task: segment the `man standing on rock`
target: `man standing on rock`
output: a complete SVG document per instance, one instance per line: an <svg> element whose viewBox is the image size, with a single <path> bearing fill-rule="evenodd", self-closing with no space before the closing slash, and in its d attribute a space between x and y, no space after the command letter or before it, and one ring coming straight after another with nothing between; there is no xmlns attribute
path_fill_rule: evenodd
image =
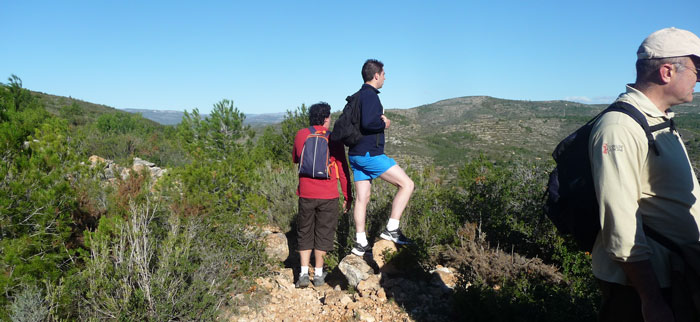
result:
<svg viewBox="0 0 700 322"><path fill-rule="evenodd" d="M323 285L327 274L323 271L324 257L327 251L333 250L334 244L334 238L337 226L339 213L338 204L339 195L337 185L339 180L344 199L343 208L348 211L352 201L352 190L348 178L349 173L344 148L341 142L328 142L327 138L329 133L331 107L327 103L321 102L310 106L309 112L310 127L299 130L295 136L293 151L293 161L300 164L299 182L297 192L299 197L298 204L297 231L301 271L295 287L307 287L310 281L309 276L310 253L314 250L315 262L313 283L315 287ZM322 177L306 174L302 170L307 167L309 162L316 164L316 170L322 167ZM327 150L318 150L322 158L314 160L316 148L323 144L327 144ZM316 137L312 136L312 128Z"/></svg>
<svg viewBox="0 0 700 322"><path fill-rule="evenodd" d="M608 112L598 119L592 130L589 142L589 154L599 207L601 228L592 251L592 266L594 275L598 280L602 296L598 321L671 321L682 319L670 308L671 282L669 251L658 236L664 237L677 245L697 242L700 238L700 187L682 140L671 122L674 114L669 108L675 105L691 102L700 66L700 39L689 31L673 28L666 28L650 34L642 43L637 51L636 82L627 86L626 91L617 98L617 102L626 103L626 108L639 110L651 128L662 128L652 133L653 138L648 138L643 128L631 117L622 112Z"/></svg>
<svg viewBox="0 0 700 322"><path fill-rule="evenodd" d="M384 154L385 137L384 130L390 127L391 122L384 114L384 110L378 96L379 90L383 86L385 79L385 73L382 62L374 59L368 59L362 67L362 75L364 82L359 92L359 104L361 112L361 123L360 130L363 136L358 143L349 149L349 161L353 171L357 196L354 209L354 218L356 229L356 242L352 250L353 254L361 256L370 249L365 230L366 210L370 199L372 180L378 177L398 187L398 191L393 200L391 214L386 227L380 234L381 238L392 241L398 244L407 244L411 241L405 237L399 228L399 221L415 187L413 182L396 162Z"/></svg>

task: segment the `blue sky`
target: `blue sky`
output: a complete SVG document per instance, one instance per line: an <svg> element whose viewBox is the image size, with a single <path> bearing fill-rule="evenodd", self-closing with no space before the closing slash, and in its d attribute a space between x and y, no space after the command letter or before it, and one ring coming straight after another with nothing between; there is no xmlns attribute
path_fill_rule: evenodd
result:
<svg viewBox="0 0 700 322"><path fill-rule="evenodd" d="M597 103L608 103L634 79L635 51L643 39L654 30L672 26L700 33L700 1L441 1L322 1L244 1L22 1L0 0L0 82L5 82L12 73L20 77L26 88L51 94L67 96L119 108L210 111L213 104L227 97L244 113L274 113L325 100L336 110L342 109L346 98L361 86L360 67L368 57L384 61L387 78L380 97L385 108L409 108L453 97L479 95L522 100L551 100L564 99Z"/></svg>

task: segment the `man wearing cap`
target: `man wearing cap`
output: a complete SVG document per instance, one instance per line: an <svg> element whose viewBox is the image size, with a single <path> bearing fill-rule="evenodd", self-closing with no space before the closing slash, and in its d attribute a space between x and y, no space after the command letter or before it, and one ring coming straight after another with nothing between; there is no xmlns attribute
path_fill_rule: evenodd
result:
<svg viewBox="0 0 700 322"><path fill-rule="evenodd" d="M658 156L649 147L647 136L642 127L626 113L612 111L605 114L596 122L590 136L589 153L596 192L599 203L601 228L592 251L593 272L599 282L602 298L599 314L599 321L674 321L674 314L670 307L670 291L669 250L644 233L643 223L677 244L691 243L699 240L700 214L700 188L679 133L671 126L653 133ZM636 66L637 74L635 83L627 85L626 90L617 100L631 105L643 114L650 126L661 124L673 118L674 114L669 108L675 105L691 102L700 64L700 39L689 31L673 28L666 28L655 32L646 38L638 49Z"/></svg>

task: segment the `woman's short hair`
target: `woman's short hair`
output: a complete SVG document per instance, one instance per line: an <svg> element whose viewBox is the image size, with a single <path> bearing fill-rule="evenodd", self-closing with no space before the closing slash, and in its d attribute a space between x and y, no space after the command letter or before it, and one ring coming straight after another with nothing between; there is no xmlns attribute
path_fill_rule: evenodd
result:
<svg viewBox="0 0 700 322"><path fill-rule="evenodd" d="M309 120L311 126L316 125L323 125L325 119L329 117L331 108L329 104L325 102L320 102L312 105L309 109Z"/></svg>

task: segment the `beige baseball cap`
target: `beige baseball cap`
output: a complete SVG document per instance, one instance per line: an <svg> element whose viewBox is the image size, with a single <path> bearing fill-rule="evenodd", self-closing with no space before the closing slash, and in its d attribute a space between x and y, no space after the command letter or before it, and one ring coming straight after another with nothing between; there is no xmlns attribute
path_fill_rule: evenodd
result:
<svg viewBox="0 0 700 322"><path fill-rule="evenodd" d="M694 56L700 58L700 38L691 32L686 30L671 27L659 30L648 36L641 44L637 52L638 59L669 58L669 57Z"/></svg>

